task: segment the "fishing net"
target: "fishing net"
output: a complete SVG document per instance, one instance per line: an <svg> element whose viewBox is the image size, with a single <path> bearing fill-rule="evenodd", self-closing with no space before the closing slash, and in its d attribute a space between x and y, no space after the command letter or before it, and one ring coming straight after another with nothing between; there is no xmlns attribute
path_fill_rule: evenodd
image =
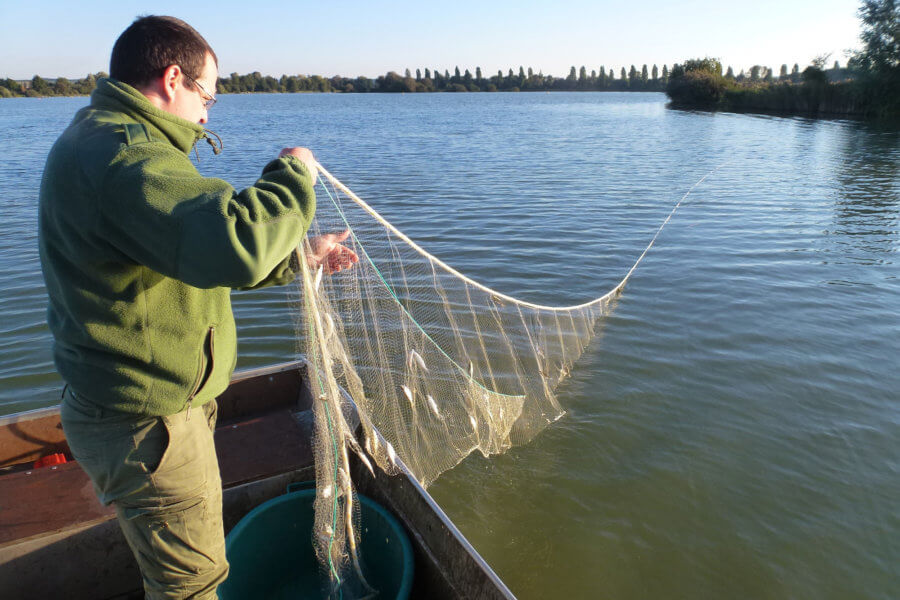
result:
<svg viewBox="0 0 900 600"><path fill-rule="evenodd" d="M315 504L314 546L332 581L332 594L339 590L348 576L360 581L362 575L358 564L359 520L350 474L348 452L353 452L371 469L371 460L390 475L398 472L403 464L424 487L476 450L487 457L528 441L564 413L554 393L594 336L598 320L609 312L634 267L618 285L600 298L578 306L552 307L525 302L493 290L461 274L413 242L322 168L317 212L309 236L350 229L346 245L358 253L359 261L352 269L329 276L309 267L305 256L301 256L303 312L299 333L309 365L314 404L317 493ZM362 432L359 443L345 411L347 394L356 407ZM305 244L300 253L307 256L312 250ZM362 591L370 591L362 578Z"/></svg>

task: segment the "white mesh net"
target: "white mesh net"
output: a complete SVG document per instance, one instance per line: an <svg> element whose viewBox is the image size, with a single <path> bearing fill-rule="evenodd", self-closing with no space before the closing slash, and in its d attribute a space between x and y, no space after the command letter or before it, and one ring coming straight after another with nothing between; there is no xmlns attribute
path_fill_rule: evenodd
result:
<svg viewBox="0 0 900 600"><path fill-rule="evenodd" d="M360 529L348 462L348 451L357 453L365 464L373 460L389 474L397 473L400 460L425 487L476 449L487 456L526 442L564 413L554 393L594 335L598 320L609 312L634 267L616 287L592 302L570 307L547 307L517 300L471 280L420 248L321 167L319 203L309 236L350 229L346 245L359 254L359 262L348 271L329 276L310 268L301 257L304 312L299 334L310 366L311 384L315 398L317 491L314 543L332 582L332 593L341 590L347 577L361 580L357 554ZM363 452L341 410L345 389L357 407L362 429ZM368 592L364 578L358 589Z"/></svg>

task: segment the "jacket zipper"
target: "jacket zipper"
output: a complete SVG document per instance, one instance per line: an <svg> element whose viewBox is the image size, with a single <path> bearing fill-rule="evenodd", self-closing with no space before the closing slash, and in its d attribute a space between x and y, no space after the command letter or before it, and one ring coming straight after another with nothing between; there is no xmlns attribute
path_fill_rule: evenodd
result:
<svg viewBox="0 0 900 600"><path fill-rule="evenodd" d="M205 347L201 349L201 365L191 393L188 398L187 405L186 420L190 420L193 400L199 392L204 382L204 376L209 370L209 376L205 378L207 382L211 377L214 366L214 340L215 326L209 326L207 335L209 350L209 364L205 359Z"/></svg>

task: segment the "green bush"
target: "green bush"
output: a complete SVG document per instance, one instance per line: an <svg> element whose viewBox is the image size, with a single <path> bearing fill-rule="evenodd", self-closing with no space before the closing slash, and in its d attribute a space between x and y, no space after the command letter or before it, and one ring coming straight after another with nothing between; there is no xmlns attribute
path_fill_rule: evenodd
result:
<svg viewBox="0 0 900 600"><path fill-rule="evenodd" d="M704 72L716 75L722 75L722 66L720 61L714 58L707 57L702 59L690 59L685 61L683 65L676 64L673 68L672 76L675 77L681 71L685 73L690 72Z"/></svg>
<svg viewBox="0 0 900 600"><path fill-rule="evenodd" d="M805 84L813 86L824 86L828 84L828 77L825 71L815 66L808 66L802 73L802 79Z"/></svg>
<svg viewBox="0 0 900 600"><path fill-rule="evenodd" d="M681 71L676 77L676 70L674 68L665 91L675 106L695 106L707 108L712 108L720 104L727 90L733 87L731 82L718 73L702 70Z"/></svg>

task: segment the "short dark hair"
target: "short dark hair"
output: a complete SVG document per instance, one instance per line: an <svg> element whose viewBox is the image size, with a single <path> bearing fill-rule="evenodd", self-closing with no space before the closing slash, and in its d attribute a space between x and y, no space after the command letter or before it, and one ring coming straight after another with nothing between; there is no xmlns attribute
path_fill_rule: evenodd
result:
<svg viewBox="0 0 900 600"><path fill-rule="evenodd" d="M210 53L217 65L217 57L207 41L194 29L182 20L169 16L145 16L137 18L119 37L113 48L110 61L110 77L136 87L148 84L164 74L166 68L172 65L179 65L184 73L194 79L198 79L205 65L206 54Z"/></svg>

